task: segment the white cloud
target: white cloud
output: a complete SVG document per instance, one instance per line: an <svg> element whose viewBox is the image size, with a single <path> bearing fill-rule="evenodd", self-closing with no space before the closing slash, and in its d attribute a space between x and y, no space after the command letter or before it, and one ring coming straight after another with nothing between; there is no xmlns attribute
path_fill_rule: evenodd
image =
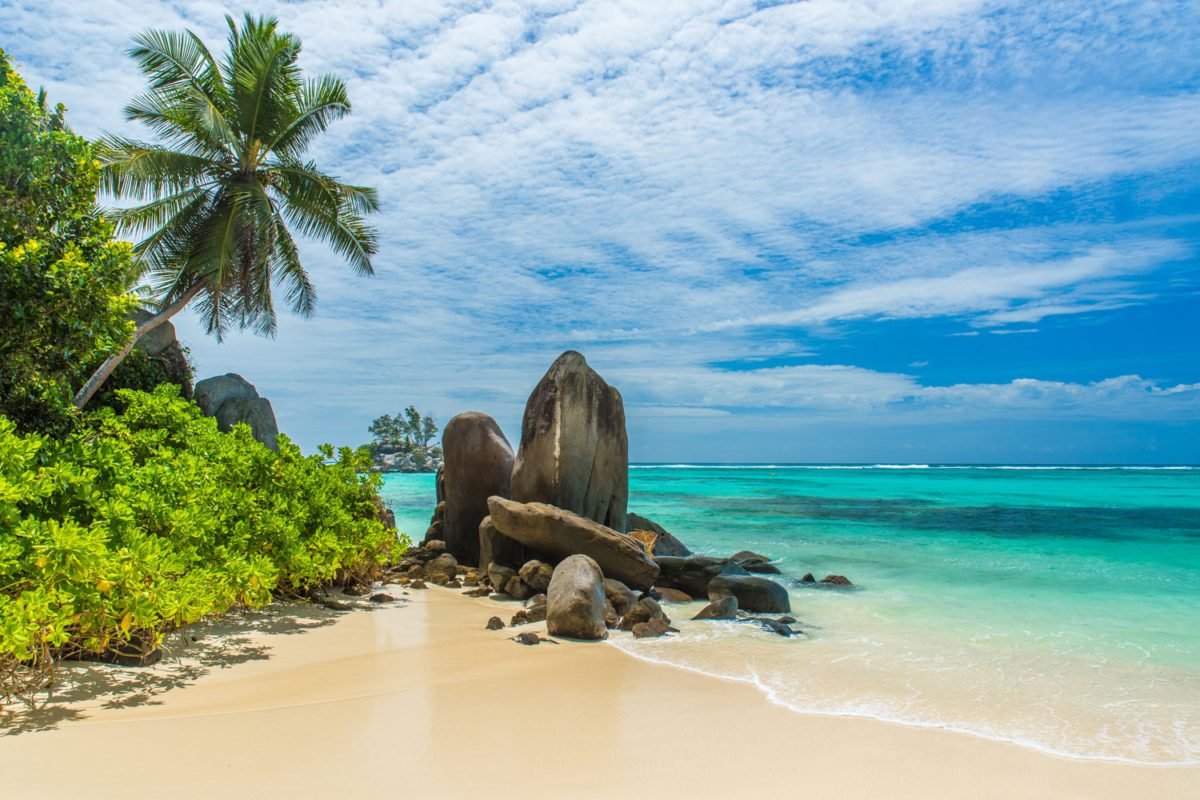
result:
<svg viewBox="0 0 1200 800"><path fill-rule="evenodd" d="M375 281L353 279L320 247L304 249L321 297L316 320L284 319L274 342L236 334L219 347L186 318L179 323L204 374L236 368L276 398L281 420L306 442L360 437L370 416L411 401L445 415L474 404L514 424L529 387L560 349L579 348L639 406L660 415L744 408L801 408L833 413L909 415L955 397L957 413L1000 414L1003 408L963 389L934 390L898 373L823 364L821 336L852 320L955 318L968 330L1015 330L1155 301L1165 288L1195 280L1171 265L1194 258L1195 242L1170 219L1136 227L1088 205L1103 186L1138 179L1137 203L1194 184L1200 154L1196 8L1154 4L829 0L766 5L745 0L548 0L541 2L278 0L256 4L303 38L305 66L347 76L356 112L333 128L314 156L344 178L381 188L383 248ZM125 128L119 108L143 83L124 51L131 34L146 27L191 27L216 46L224 39L223 5L208 0L94 0L0 0L0 31L27 76L70 107L72 125L88 134ZM1043 385L1043 414L1094 403L1111 417L1114 405L1093 383ZM1173 415L1180 399L1127 385L1119 391L1128 413ZM1063 194L1080 206L1060 216L1026 208ZM787 359L789 367L733 372L711 365L754 361ZM982 387L1033 415L1028 393ZM976 220L979 209L1010 210L1012 225Z"/></svg>

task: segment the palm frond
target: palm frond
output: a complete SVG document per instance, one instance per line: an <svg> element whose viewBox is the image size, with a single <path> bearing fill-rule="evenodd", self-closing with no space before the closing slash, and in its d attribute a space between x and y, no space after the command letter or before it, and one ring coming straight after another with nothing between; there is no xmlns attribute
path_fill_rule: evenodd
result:
<svg viewBox="0 0 1200 800"><path fill-rule="evenodd" d="M297 97L291 120L280 130L269 144L268 149L284 158L297 158L306 151L313 139L333 122L350 113L351 109L345 82L331 75L324 75L312 80L303 82Z"/></svg>
<svg viewBox="0 0 1200 800"><path fill-rule="evenodd" d="M212 163L204 157L171 149L166 147L117 136L105 136L96 144L95 153L102 165L101 188L119 197L147 198L157 196L165 192L176 193L192 187L207 179Z"/></svg>

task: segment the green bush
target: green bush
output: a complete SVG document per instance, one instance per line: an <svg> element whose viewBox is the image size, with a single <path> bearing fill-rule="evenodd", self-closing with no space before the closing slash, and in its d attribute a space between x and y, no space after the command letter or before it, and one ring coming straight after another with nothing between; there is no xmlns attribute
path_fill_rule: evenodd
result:
<svg viewBox="0 0 1200 800"><path fill-rule="evenodd" d="M381 519L377 477L366 474L367 466L352 449L323 447L319 455L306 457L283 436L278 454L259 444L243 424L227 435L167 384L150 393L121 390L122 414L106 408L89 415L77 431L64 440L17 433L14 424L0 416L0 696L23 696L50 683L56 660L89 653L139 655L155 650L168 631L237 606L262 606L278 594L291 595L336 580L371 580L409 544Z"/></svg>
<svg viewBox="0 0 1200 800"><path fill-rule="evenodd" d="M135 304L135 296L127 291L137 274L129 244L115 240L111 226L102 219L95 205L101 169L87 141L66 129L61 106L51 110L29 90L0 49L0 366L0 412L23 430L63 434L70 428L75 416L71 398L97 364L124 344L134 329L128 317Z"/></svg>

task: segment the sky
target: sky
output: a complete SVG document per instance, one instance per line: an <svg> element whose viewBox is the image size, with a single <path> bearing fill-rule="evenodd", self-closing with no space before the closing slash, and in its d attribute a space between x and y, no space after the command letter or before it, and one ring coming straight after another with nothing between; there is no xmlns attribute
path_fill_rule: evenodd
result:
<svg viewBox="0 0 1200 800"><path fill-rule="evenodd" d="M413 404L442 421L467 409L494 415L515 446L527 394L560 351L576 349L625 397L632 460L645 462L1200 463L1200 6L1193 2L982 2L931 0L441 2L436 0L258 2L249 10L204 0L0 0L0 43L32 86L44 86L78 132L147 135L123 120L121 108L145 83L126 53L132 35L146 28L192 29L218 50L228 12L270 13L303 40L302 67L346 78L353 108L310 152L326 172L379 189L381 246L374 278L357 277L318 243L301 250L318 290L317 315L308 320L282 314L276 339L236 333L217 343L187 311L176 323L201 377L237 371L272 400L282 429L302 445L364 443L371 418Z"/></svg>

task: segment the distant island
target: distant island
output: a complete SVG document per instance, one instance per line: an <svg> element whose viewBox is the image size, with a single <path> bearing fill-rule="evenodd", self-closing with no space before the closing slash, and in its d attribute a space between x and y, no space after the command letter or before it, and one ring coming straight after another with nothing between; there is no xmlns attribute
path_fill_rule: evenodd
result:
<svg viewBox="0 0 1200 800"><path fill-rule="evenodd" d="M362 448L368 451L375 472L402 472L409 473L434 472L442 465L442 447L432 443L438 434L438 426L432 414L421 415L412 404L394 416L384 415L375 419L368 428L374 440Z"/></svg>

